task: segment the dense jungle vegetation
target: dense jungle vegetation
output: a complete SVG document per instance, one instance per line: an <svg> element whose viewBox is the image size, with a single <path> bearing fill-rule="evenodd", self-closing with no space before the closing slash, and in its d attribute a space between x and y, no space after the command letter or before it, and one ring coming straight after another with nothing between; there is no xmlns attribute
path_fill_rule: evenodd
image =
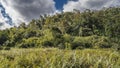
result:
<svg viewBox="0 0 120 68"><path fill-rule="evenodd" d="M10 47L26 48L37 47L55 47L64 49L67 48L73 49L80 48L109 48L114 47L119 48L120 40L120 8L116 8L112 7L114 8L109 8L97 11L92 11L87 9L87 10L83 12L79 12L78 10L74 10L74 12L67 12L59 14L53 15L55 16L51 16L43 15L45 16L40 16L40 19L34 20L31 21L30 24L26 25L23 23L18 27L13 27L13 28L0 31L0 44L1 46Z"/></svg>
<svg viewBox="0 0 120 68"><path fill-rule="evenodd" d="M48 15L41 15L39 19L34 19L27 25L23 22L19 27L15 27L8 29L4 30L0 30L0 66L2 66L2 68L10 68L8 67L15 68L120 68L120 51L119 53L120 47L120 8L118 7L112 7L110 8L105 8L101 10L96 10L90 11L92 10L87 9L83 12L77 11L79 10L75 10L72 12L63 12L59 14L56 14L52 16Z"/></svg>

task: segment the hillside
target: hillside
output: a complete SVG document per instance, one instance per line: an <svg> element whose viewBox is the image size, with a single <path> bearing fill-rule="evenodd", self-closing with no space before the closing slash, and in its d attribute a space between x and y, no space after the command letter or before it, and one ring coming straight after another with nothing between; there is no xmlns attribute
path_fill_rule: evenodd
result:
<svg viewBox="0 0 120 68"><path fill-rule="evenodd" d="M105 8L101 10L96 10L92 11L87 9L87 10L83 12L77 11L79 10L74 10L74 12L65 12L51 16L47 15L40 16L40 18L38 19L34 19L27 25L23 22L19 27L15 27L8 29L4 30L0 30L0 68L120 68L120 7L114 8L116 7L112 7L110 8Z"/></svg>
<svg viewBox="0 0 120 68"><path fill-rule="evenodd" d="M19 27L14 27L10 29L2 30L0 32L0 45L3 47L16 47L20 48L43 47L55 47L65 49L65 48L74 49L79 48L77 49L86 48L113 48L111 47L118 48L119 50L120 44L120 7L116 8L112 7L114 8L101 9L103 10L95 11L87 10L83 12L79 12L78 10L74 10L74 12L67 12L51 16L43 15L45 16L40 16L40 19L34 19L27 25L26 26L23 22Z"/></svg>

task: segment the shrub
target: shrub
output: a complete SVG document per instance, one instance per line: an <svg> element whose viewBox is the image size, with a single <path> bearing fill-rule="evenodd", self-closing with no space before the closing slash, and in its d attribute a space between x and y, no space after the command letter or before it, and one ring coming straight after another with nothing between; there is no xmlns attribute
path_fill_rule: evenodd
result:
<svg viewBox="0 0 120 68"><path fill-rule="evenodd" d="M62 41L66 42L70 42L74 39L71 38L73 37L68 34L64 34L63 37L64 40Z"/></svg>
<svg viewBox="0 0 120 68"><path fill-rule="evenodd" d="M54 44L50 41L44 41L42 44L42 46L47 47L52 47L53 45Z"/></svg>
<svg viewBox="0 0 120 68"><path fill-rule="evenodd" d="M4 47L3 49L6 50L10 50L12 48L8 47Z"/></svg>
<svg viewBox="0 0 120 68"><path fill-rule="evenodd" d="M72 43L72 49L76 49L77 47L90 48L92 47L92 42L89 37L75 37Z"/></svg>
<svg viewBox="0 0 120 68"><path fill-rule="evenodd" d="M8 36L6 32L4 31L0 31L0 45L2 45L8 40Z"/></svg>
<svg viewBox="0 0 120 68"><path fill-rule="evenodd" d="M23 38L22 43L18 43L18 47L22 48L26 48L37 47L41 44L38 42L40 39L36 37L32 37L28 39L24 39Z"/></svg>
<svg viewBox="0 0 120 68"><path fill-rule="evenodd" d="M77 49L75 48L79 47L82 48L80 47L85 48L111 48L112 46L112 42L110 45L110 39L106 37L102 36L98 36L94 35L93 36L81 37L75 37L72 43L72 49Z"/></svg>
<svg viewBox="0 0 120 68"><path fill-rule="evenodd" d="M3 47L0 47L0 50L3 50Z"/></svg>
<svg viewBox="0 0 120 68"><path fill-rule="evenodd" d="M67 42L65 44L65 49L69 49L67 50L71 49L71 44Z"/></svg>
<svg viewBox="0 0 120 68"><path fill-rule="evenodd" d="M98 46L100 48L111 48L112 47L111 43L112 44L109 39L109 38L102 36L104 37L100 37L98 38L96 44L95 42L95 46Z"/></svg>

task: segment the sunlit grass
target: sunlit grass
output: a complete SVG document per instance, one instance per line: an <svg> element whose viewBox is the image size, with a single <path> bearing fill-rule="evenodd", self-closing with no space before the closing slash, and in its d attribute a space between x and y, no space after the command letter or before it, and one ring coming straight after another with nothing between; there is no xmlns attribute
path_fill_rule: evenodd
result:
<svg viewBox="0 0 120 68"><path fill-rule="evenodd" d="M45 49L38 48L24 49L20 49L14 48L12 49L7 51L3 50L0 51L0 68L120 68L120 54L117 52L113 50L107 49L92 49L76 50L62 50L55 48L43 48Z"/></svg>

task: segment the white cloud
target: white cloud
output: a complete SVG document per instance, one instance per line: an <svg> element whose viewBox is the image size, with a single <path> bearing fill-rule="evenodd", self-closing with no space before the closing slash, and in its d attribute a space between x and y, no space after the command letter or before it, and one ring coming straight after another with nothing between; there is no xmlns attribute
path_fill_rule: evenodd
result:
<svg viewBox="0 0 120 68"><path fill-rule="evenodd" d="M66 12L69 11L73 11L73 9L75 9L83 11L85 9L91 9L98 10L103 8L104 7L118 6L119 5L120 7L120 0L80 0L76 1L70 1L66 4L65 4L63 8L65 9L62 11Z"/></svg>
<svg viewBox="0 0 120 68"><path fill-rule="evenodd" d="M0 26L0 30L3 30L7 28L11 28L12 26L6 23L2 22L0 24L2 24L2 26Z"/></svg>
<svg viewBox="0 0 120 68"><path fill-rule="evenodd" d="M28 22L34 18L35 18L35 19L40 17L40 15L44 14L48 14L52 13L56 10L55 7L55 2L52 0L1 0L2 5L3 5L6 10L6 11L12 19L14 24L17 26L22 22Z"/></svg>
<svg viewBox="0 0 120 68"><path fill-rule="evenodd" d="M0 12L0 30L1 30L12 27L13 26L11 26L7 23L5 23L6 19L5 21L6 18L3 18L2 14Z"/></svg>
<svg viewBox="0 0 120 68"><path fill-rule="evenodd" d="M1 12L0 14L0 22L4 22L4 17L3 19Z"/></svg>

